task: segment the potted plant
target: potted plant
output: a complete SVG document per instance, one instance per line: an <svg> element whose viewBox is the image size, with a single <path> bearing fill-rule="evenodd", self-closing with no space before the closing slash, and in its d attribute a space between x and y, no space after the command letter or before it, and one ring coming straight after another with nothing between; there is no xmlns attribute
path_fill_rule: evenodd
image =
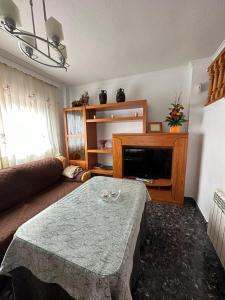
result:
<svg viewBox="0 0 225 300"><path fill-rule="evenodd" d="M182 104L180 102L181 94L178 95L180 96L176 96L175 101L175 102L170 104L173 106L169 108L170 112L168 116L166 118L165 122L167 122L169 127L170 127L170 132L173 133L179 133L180 131L180 129L183 124L183 123L187 122L186 117L183 112L184 108Z"/></svg>

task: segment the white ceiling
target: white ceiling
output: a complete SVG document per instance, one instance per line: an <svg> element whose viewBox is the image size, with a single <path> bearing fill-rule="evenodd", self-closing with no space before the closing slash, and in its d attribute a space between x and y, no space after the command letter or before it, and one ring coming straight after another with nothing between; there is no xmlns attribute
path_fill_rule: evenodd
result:
<svg viewBox="0 0 225 300"><path fill-rule="evenodd" d="M219 0L62 0L46 0L47 15L56 17L63 25L65 40L68 50L68 60L70 67L67 73L63 70L56 70L33 63L38 69L45 72L50 76L69 85L75 85L118 77L168 68L186 63L191 60L211 56L225 37L225 0ZM20 52L17 47L17 41L1 31L0 36L0 48L21 59L31 63ZM31 30L29 0L14 0L21 12L23 30ZM38 34L43 35L44 31L41 0L33 0Z"/></svg>

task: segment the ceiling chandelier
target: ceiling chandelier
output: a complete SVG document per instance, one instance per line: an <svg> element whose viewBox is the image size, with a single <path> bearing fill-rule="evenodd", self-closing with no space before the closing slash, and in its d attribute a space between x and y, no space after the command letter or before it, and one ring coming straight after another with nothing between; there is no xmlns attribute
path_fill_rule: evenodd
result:
<svg viewBox="0 0 225 300"><path fill-rule="evenodd" d="M63 68L67 70L68 64L66 63L67 55L66 46L61 43L64 38L63 34L62 25L53 16L47 19L46 12L45 0L42 0L43 6L43 14L45 23L46 33L46 38L41 37L36 34L33 5L33 1L29 0L31 12L31 16L32 22L33 32L29 32L17 29L21 27L20 15L19 10L15 3L11 0L0 0L0 29L6 32L12 36L18 39L18 45L22 53L34 61L38 63L42 64L46 66L58 68Z"/></svg>

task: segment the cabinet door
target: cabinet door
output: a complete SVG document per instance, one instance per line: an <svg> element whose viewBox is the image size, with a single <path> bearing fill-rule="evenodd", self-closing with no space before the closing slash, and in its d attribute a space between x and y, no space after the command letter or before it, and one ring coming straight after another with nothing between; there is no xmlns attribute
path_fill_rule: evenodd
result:
<svg viewBox="0 0 225 300"><path fill-rule="evenodd" d="M72 111L68 111L66 112L67 126L67 134L70 135L83 135L84 126L83 117L83 111L81 110L74 110Z"/></svg>
<svg viewBox="0 0 225 300"><path fill-rule="evenodd" d="M66 129L65 127L67 154L68 160L85 160L85 152L84 131L84 124L83 109L73 109L75 110L71 110L65 111L65 123Z"/></svg>
<svg viewBox="0 0 225 300"><path fill-rule="evenodd" d="M67 138L68 150L69 161L70 160L84 160L85 158L85 152L84 141L82 137L81 138L75 137L70 137L72 138Z"/></svg>

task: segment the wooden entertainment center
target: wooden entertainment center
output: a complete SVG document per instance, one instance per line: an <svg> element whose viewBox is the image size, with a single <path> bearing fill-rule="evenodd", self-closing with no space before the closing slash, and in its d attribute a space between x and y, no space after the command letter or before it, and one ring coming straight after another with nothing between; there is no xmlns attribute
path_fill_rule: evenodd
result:
<svg viewBox="0 0 225 300"><path fill-rule="evenodd" d="M175 204L179 206L183 205L184 196L185 178L186 167L187 145L187 134L183 133L178 134L164 133L148 133L144 134L117 134L113 135L113 176L117 178L123 178L123 148L126 146L147 147L152 148L169 148L173 150L172 161L171 179L163 179L163 178L154 180L152 183L147 182L145 183L151 196L152 200L164 203L168 203Z"/></svg>
<svg viewBox="0 0 225 300"><path fill-rule="evenodd" d="M139 147L146 147L169 148L173 149L172 166L172 174L170 179L158 179L151 183L146 183L152 199L163 203L170 203L182 206L183 202L186 164L187 145L188 135L184 133L179 134L163 133L147 133L148 115L147 100L134 100L125 102L93 105L80 107L64 108L65 141L67 158L70 164L78 165L85 169L90 170L93 174L97 174L107 176L111 176L119 178L123 178L123 147L129 145ZM106 148L102 149L98 148L97 137L97 124L109 123L110 122L142 122L143 132L134 134L130 133L113 134L112 141L112 148ZM98 161L98 154L113 155L113 163L112 170L95 168L94 167ZM101 117L97 115L102 112L120 111L121 109L129 115L123 116ZM137 108L142 110L142 114L136 114Z"/></svg>

